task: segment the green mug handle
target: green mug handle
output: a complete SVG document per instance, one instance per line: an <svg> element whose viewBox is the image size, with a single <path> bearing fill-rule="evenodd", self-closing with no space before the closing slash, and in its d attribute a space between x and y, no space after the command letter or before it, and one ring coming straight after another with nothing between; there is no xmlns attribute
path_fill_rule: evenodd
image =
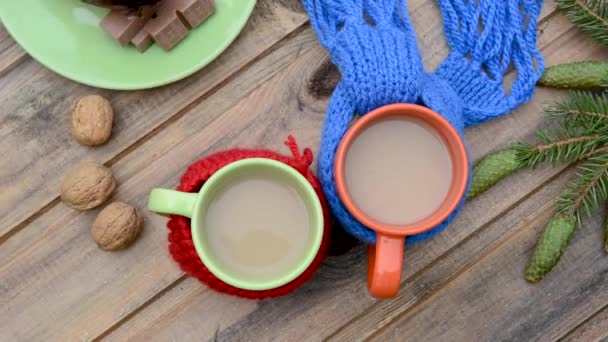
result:
<svg viewBox="0 0 608 342"><path fill-rule="evenodd" d="M151 191L148 203L148 209L154 212L164 214L174 214L184 216L190 218L194 215L194 207L199 193L191 193L183 192L167 189L156 188Z"/></svg>

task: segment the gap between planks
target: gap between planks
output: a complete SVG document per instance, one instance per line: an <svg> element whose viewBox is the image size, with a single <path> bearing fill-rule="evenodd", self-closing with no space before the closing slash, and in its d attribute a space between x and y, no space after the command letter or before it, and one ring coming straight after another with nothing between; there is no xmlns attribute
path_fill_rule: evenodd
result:
<svg viewBox="0 0 608 342"><path fill-rule="evenodd" d="M524 196L512 204L498 215L494 217L483 225L474 232L438 257L429 264L408 278L402 281L402 286L418 276L420 274L425 272L441 260L444 256L448 255L461 246L474 236L488 227L505 215L511 210L524 202L545 186L565 172L567 168L564 168L538 185ZM328 337L328 341L340 335L351 326L356 324L362 319L367 316L368 312L380 306L385 305L384 301L377 301L364 311L354 317ZM434 294L439 291L451 281L467 270L482 259L478 257L473 259L471 266L465 266L465 268L445 281L441 286L425 296L422 300L423 301L430 297ZM385 323L386 325L402 316L417 306L415 303L414 305ZM549 47L555 41L560 37L576 29L573 25L572 27L562 33L543 48ZM543 19L548 19L554 16L559 11L555 10L549 14ZM485 256L493 251L488 251L483 254ZM514 71L507 73L512 75ZM539 21L539 27L542 25ZM376 334L375 332L370 337Z"/></svg>
<svg viewBox="0 0 608 342"><path fill-rule="evenodd" d="M7 29L0 23L0 46L4 47L0 53L0 77L3 76L26 60L28 56L26 52L15 42L9 34Z"/></svg>
<svg viewBox="0 0 608 342"><path fill-rule="evenodd" d="M452 254L477 236L481 234L489 227L497 222L511 211L523 204L546 186L560 177L573 166L565 167L533 188L530 192L518 200L463 239L436 258L430 263L406 279L402 280L401 287L411 282L422 274L427 272L448 256ZM414 304L402 312L388 320L379 328L366 338L371 338L380 333L391 323L415 309L446 287L449 283L469 270L497 249L515 238L515 237L524 230L517 230L504 238L482 250L482 252L465 264L461 269L450 276L438 286L422 297ZM350 326L354 325L378 307L387 304L383 301L377 301L364 311L354 317L328 337L327 340L335 339L347 330Z"/></svg>
<svg viewBox="0 0 608 342"><path fill-rule="evenodd" d="M5 97L0 99L5 112L0 137L4 144L2 149L11 163L0 174L1 182L6 184L6 200L0 207L0 236L11 230L57 196L61 178L73 164L84 158L93 158L105 162L166 120L170 116L186 106L194 98L208 91L219 82L307 21L307 17L297 0L259 0L248 24L235 42L217 59L202 71L172 85L137 92L97 90L60 77L32 59L12 71L9 76L0 78L0 88L5 88ZM108 97L115 105L116 114L113 139L103 146L93 149L84 148L73 142L60 119L65 117L72 99L91 92L98 92ZM294 56L293 53L288 60L277 60L271 69L275 71L291 61ZM23 154L12 151L9 146L22 146L25 150ZM10 39L0 39L0 49L7 45ZM272 72L260 75L260 79L271 77ZM297 46L292 46L290 54L294 52Z"/></svg>
<svg viewBox="0 0 608 342"><path fill-rule="evenodd" d="M606 342L608 339L608 304L607 304L584 321L559 339L560 342L594 341L601 341Z"/></svg>
<svg viewBox="0 0 608 342"><path fill-rule="evenodd" d="M298 35L308 27L308 20L293 30L242 66L210 89L199 96L194 98L190 103L173 114L168 116L166 120L121 150L117 151L116 155L104 162L104 165L111 166L119 161L157 134L171 125L188 113L199 104L214 94L220 89L238 77L246 70L267 56L273 51L283 45L287 41ZM58 194L57 196L19 223L13 227L0 237L0 245L5 242L12 236L38 218L42 216L61 202ZM218 119L221 115L212 120L210 123Z"/></svg>
<svg viewBox="0 0 608 342"><path fill-rule="evenodd" d="M534 188L532 192L506 209L500 214L471 234L465 239L438 257L429 265L404 281L402 286L437 263L443 258L451 253L456 249L481 232L493 223L498 220L509 211L540 190L552 181L563 174L567 169L563 168L550 178ZM329 341L334 338L340 340L347 336L352 337L350 331L369 315L369 313L380 309L388 304L385 302L381 301L373 304L363 312L356 316L328 337ZM438 292L452 281L472 267L483 259L483 257L476 257L470 261L472 264L466 264L463 269L451 276L427 294L426 293L420 301L425 301ZM392 322L407 314L419 306L418 302L401 312L385 321L379 321L375 331L368 337L372 337L379 333ZM490 254L504 243L497 245L489 245L483 254L485 256ZM559 36L562 36L576 30L578 30L573 26ZM504 238L510 241L518 235L515 235L509 238Z"/></svg>
<svg viewBox="0 0 608 342"><path fill-rule="evenodd" d="M133 310L112 325L96 337L92 339L92 342L96 342L102 340L113 332L121 326L124 322L129 320L150 305L161 297L168 292L175 288L185 280L188 276L184 273L174 281L154 295L147 300L138 307Z"/></svg>
<svg viewBox="0 0 608 342"><path fill-rule="evenodd" d="M272 52L269 59L264 59L265 62L256 64L251 68L247 70L241 78L242 82L245 86L243 87L239 85L241 82L233 82L220 90L221 92L225 89L232 89L233 93L237 89L242 90L243 97L247 97L247 94L251 93L251 90L269 77L274 77L276 73L283 69L290 61L297 60L295 56L299 56L302 51L311 51L313 46L317 48L317 55L320 55L319 50L310 29L305 29L301 34L295 37L279 49ZM172 263L171 273L176 275L174 276L170 276L171 279L164 283L153 291L149 291L146 296L137 301L136 305L127 308L115 315L107 323L102 326L91 328L92 336L96 336L110 326L114 325L115 322L147 301L152 297L155 297L157 292L161 291L176 279L180 277L183 273L179 272L177 267L176 269ZM227 139L232 139L232 134L236 134L241 131L228 132L231 134L223 134L221 139L216 140L214 139L213 145L220 144ZM233 101L216 100L216 101L211 100L211 102L221 106L215 111L218 113L222 113L227 110L222 104L223 102L230 103ZM60 222L57 225L47 232L49 236L56 235L57 232L55 228L64 227ZM51 212L56 212L56 211L69 213L69 209L59 206ZM22 249L22 252L15 251L18 253L29 253L29 251L35 247L30 246ZM132 154L128 155L127 159L132 158L133 154L140 153L146 149L139 148ZM168 129L161 132L165 133L170 130L180 131L179 127L175 128L176 125L173 125ZM269 72L269 67L263 64L269 63L268 61L277 66L270 68L273 72ZM213 127L217 121L220 121L220 126L222 119L227 115L219 116L220 120L214 121L211 125ZM223 92L218 96L212 97L215 99L223 97ZM279 57L282 62L277 65L276 61ZM204 127L208 127L209 121L201 120L206 122ZM128 186L122 186L120 190L128 189ZM177 142L173 147L184 144L178 143ZM16 256L14 260L18 260L20 256ZM184 123L183 119L177 122ZM248 125L242 128L247 130ZM29 231L36 230L30 227ZM16 240L10 239L9 243ZM226 108L232 108L233 104ZM158 135L157 135L152 140L157 139ZM188 137L190 135L184 135L184 137ZM83 214L77 215L73 216L80 216ZM123 160L119 164L124 162ZM243 77L247 80L242 79Z"/></svg>
<svg viewBox="0 0 608 342"><path fill-rule="evenodd" d="M520 235L524 234L526 230L535 225L539 220L544 219L544 215L547 214L553 210L552 206L546 206L533 220L529 221L522 227L516 230L500 240L484 249L478 256L473 258L467 263L457 272L453 275L449 277L441 284L436 288L426 294L415 303L404 311L393 317L371 334L365 338L371 340L380 335L390 327L391 323L396 321L418 308L424 304L438 293L449 286L451 282L457 279L467 272L472 269L488 256L493 254L502 247L517 239ZM466 243L474 235L482 233L489 225L483 225L485 226L476 231L467 238ZM435 260L440 260L454 252L453 248ZM566 172L562 171L557 175L551 179L556 179ZM532 195L541 190L537 188ZM422 271L426 271L429 268L426 268ZM328 340L332 340L331 336Z"/></svg>
<svg viewBox="0 0 608 342"><path fill-rule="evenodd" d="M559 173L554 175L549 178L549 179L545 180L539 185L533 189L530 193L523 197L517 202L509 207L510 208L511 208L518 205L522 201L524 201L545 185L561 175L563 173ZM487 223L490 224L500 217L504 214L502 214L493 219L491 223ZM476 232L472 234L466 239L469 239L474 235L478 232ZM563 34L569 32L569 30L562 33ZM509 210L508 209L504 211L502 212L505 213ZM488 225L486 224L485 223L484 227ZM104 334L105 337L108 334ZM491 252L486 252L489 253Z"/></svg>
<svg viewBox="0 0 608 342"><path fill-rule="evenodd" d="M522 233L510 236L512 240L496 249L481 262L455 280L421 306L395 321L373 337L374 341L389 340L417 327L410 335L413 340L461 340L465 339L482 340L535 340L554 341L583 322L608 303L605 281L608 269L604 261L606 256L600 244L602 236L602 214L586 220L587 227L593 229L577 232L559 264L543 283L534 285L527 282L523 276L524 266L532 253L537 238L552 215L551 202L545 200L558 194L563 184L575 171L571 170L519 208L489 230L483 240L491 242L516 230ZM456 252L439 267L422 278L433 279L459 261L463 252ZM411 292L417 286L410 284L406 289Z"/></svg>
<svg viewBox="0 0 608 342"><path fill-rule="evenodd" d="M198 104L213 94L226 84L234 79L253 64L262 59L275 49L286 41L297 35L305 29L308 25L308 19L279 40L239 68L226 78L207 91L192 100L190 103L173 114L167 116L167 119L122 149L115 152L115 155L104 162L105 165L111 166L139 147L160 131L168 127L185 115ZM46 213L60 203L59 195L57 195L23 220L12 227L7 231L0 235L0 245L4 243L16 233L38 218ZM554 16L557 12L556 8L553 6L551 10L539 20L538 26L540 26ZM8 36L7 39L12 39Z"/></svg>
<svg viewBox="0 0 608 342"><path fill-rule="evenodd" d="M595 341L608 341L608 304L607 304L578 325L563 336L559 338L559 342Z"/></svg>

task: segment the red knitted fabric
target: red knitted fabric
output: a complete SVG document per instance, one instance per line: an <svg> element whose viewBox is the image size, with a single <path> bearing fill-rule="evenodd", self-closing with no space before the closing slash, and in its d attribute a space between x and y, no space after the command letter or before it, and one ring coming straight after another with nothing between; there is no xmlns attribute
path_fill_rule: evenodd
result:
<svg viewBox="0 0 608 342"><path fill-rule="evenodd" d="M320 198L325 221L323 237L319 252L307 270L297 278L279 288L261 291L255 291L240 289L225 283L213 275L203 264L195 250L191 235L190 224L190 219L182 216L172 215L167 225L170 231L168 236L170 253L180 266L182 270L198 279L216 291L251 299L261 299L285 295L293 291L309 280L325 258L329 243L331 222L327 205L318 180L313 174L309 167L312 162L313 156L311 150L306 148L301 155L294 138L290 135L286 143L292 153L292 157L284 156L269 150L257 150L235 149L219 152L202 159L189 166L182 178L177 190L188 192L198 192L206 180L217 171L228 164L245 158L267 158L276 160L291 166L300 172L310 182Z"/></svg>

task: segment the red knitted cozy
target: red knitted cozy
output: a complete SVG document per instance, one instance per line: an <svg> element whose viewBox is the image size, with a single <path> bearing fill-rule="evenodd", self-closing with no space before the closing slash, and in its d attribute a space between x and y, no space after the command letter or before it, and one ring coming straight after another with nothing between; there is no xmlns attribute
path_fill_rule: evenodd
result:
<svg viewBox="0 0 608 342"><path fill-rule="evenodd" d="M233 149L216 153L200 160L189 166L182 178L177 190L188 192L198 192L206 180L217 171L228 164L245 158L267 158L276 160L291 166L300 172L311 184L319 196L323 210L325 223L323 237L319 252L307 270L293 281L278 288L260 291L254 291L237 288L222 281L213 275L202 262L195 250L191 235L190 224L190 219L177 215L172 215L167 225L170 231L168 236L170 253L180 266L182 270L198 279L216 291L251 299L261 299L285 295L293 291L309 280L325 258L329 243L331 222L326 201L317 179L313 174L309 167L313 159L312 151L306 147L300 155L295 139L291 135L285 143L291 149L292 157L284 156L272 151L264 150Z"/></svg>

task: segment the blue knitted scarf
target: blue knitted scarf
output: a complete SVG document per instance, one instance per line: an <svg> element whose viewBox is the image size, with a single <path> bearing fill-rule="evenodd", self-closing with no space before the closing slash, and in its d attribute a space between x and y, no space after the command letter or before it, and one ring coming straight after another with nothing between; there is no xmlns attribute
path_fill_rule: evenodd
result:
<svg viewBox="0 0 608 342"><path fill-rule="evenodd" d="M333 62L339 67L342 77L331 98L323 128L321 146L318 159L320 180L332 211L345 229L358 238L375 244L376 233L360 223L346 210L337 193L333 175L336 149L356 114L363 115L380 106L396 103L416 103L429 107L447 119L463 137L464 128L506 114L531 98L535 84L543 71L543 59L536 47L536 28L542 0L437 0L442 13L446 38L452 51L434 72L425 72L417 46L415 32L408 16L405 0L302 0L321 44L329 51ZM427 232L408 238L408 243L430 237L444 228L456 216L464 202L464 197L460 206L442 224ZM504 75L511 69L517 70L517 76L506 91L503 85Z"/></svg>

